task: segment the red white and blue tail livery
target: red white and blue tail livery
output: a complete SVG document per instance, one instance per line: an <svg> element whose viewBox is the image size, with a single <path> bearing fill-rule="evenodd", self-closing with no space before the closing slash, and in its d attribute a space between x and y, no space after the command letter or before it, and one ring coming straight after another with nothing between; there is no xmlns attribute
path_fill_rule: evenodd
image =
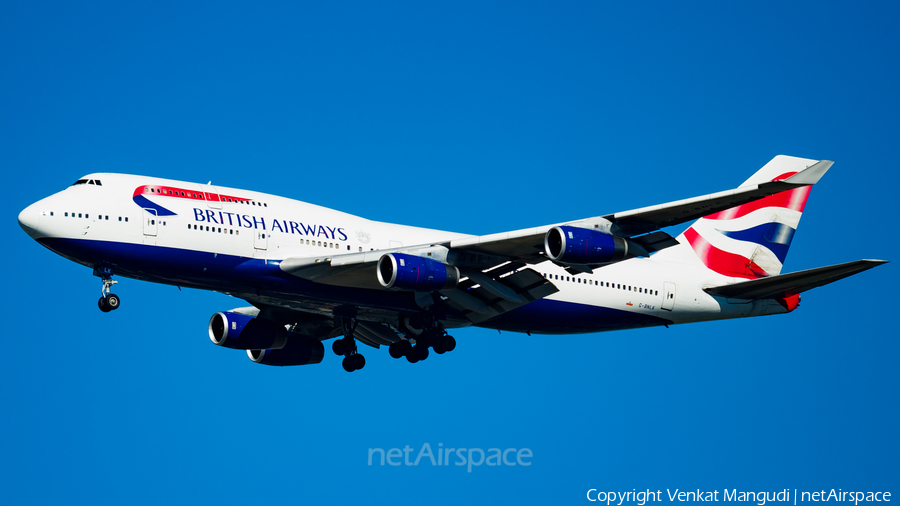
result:
<svg viewBox="0 0 900 506"><path fill-rule="evenodd" d="M111 292L116 276L222 292L246 301L250 305L213 314L207 332L212 343L244 351L256 363L281 366L321 363L327 339L347 371L362 369L366 363L358 345L389 348L390 356L416 362L457 348L449 329L474 326L534 334L583 333L785 313L798 307L800 293L880 265L882 260L862 260L785 274L784 264L812 188L833 163L778 155L736 189L612 214L484 236L476 236L376 222L296 200L246 190L142 176L106 173L86 175L69 187L26 208L19 215L20 226L39 243L66 258L88 267L103 281L98 307L106 312L119 309L121 300ZM676 238L661 229L694 221Z"/></svg>
<svg viewBox="0 0 900 506"><path fill-rule="evenodd" d="M687 241L700 259L708 268L722 275L748 279L753 279L780 274L812 186L803 186L705 216L697 221L679 237L679 242ZM778 156L745 182L742 186L773 181L782 181L796 174L816 161L782 156Z"/></svg>

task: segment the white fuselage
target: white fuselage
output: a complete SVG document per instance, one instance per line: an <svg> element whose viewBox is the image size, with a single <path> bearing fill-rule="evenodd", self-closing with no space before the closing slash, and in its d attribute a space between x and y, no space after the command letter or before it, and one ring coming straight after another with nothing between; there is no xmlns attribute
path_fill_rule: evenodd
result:
<svg viewBox="0 0 900 506"><path fill-rule="evenodd" d="M82 177L84 181L29 206L19 217L24 228L45 246L75 261L96 268L105 263L115 264L119 274L152 281L219 291L244 298L257 298L267 303L327 314L345 298L354 301L357 296L376 308L382 300L387 311L414 307L413 294L319 286L307 282L296 284L282 280L254 283L259 266L275 265L286 258L309 258L444 243L469 235L377 222L296 200L246 190L134 175L102 173ZM736 280L714 273L679 245L645 258L634 258L597 269L592 273L574 275L549 261L530 267L549 279L560 291L479 326L526 332L551 333L576 333L787 312L773 301L730 301L707 294L702 288L726 284ZM231 279L231 272L239 273L251 262L255 269Z"/></svg>

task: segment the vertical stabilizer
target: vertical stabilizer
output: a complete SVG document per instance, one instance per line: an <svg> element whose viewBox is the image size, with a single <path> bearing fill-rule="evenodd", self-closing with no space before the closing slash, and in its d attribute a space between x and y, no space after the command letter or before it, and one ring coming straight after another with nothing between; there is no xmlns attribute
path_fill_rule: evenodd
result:
<svg viewBox="0 0 900 506"><path fill-rule="evenodd" d="M700 218L676 239L682 244L672 248L674 254L690 251L709 269L725 276L752 279L780 274L794 234L797 228L812 185L783 192ZM743 186L785 179L818 162L814 160L778 155L741 185Z"/></svg>

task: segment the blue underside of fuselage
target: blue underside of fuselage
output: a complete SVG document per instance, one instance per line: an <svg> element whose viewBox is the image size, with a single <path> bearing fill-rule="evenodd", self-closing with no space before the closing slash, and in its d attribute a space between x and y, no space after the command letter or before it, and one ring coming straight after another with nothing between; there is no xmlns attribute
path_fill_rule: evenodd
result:
<svg viewBox="0 0 900 506"><path fill-rule="evenodd" d="M314 301L325 306L349 305L376 308L387 311L420 312L412 293L332 286L313 282L291 275L281 270L279 261L274 261L159 246L83 239L42 238L37 240L47 248L71 260L97 268L102 266L113 267L114 274L148 281L235 294L279 299L289 303L303 304ZM583 333L670 324L670 320L620 310L583 304L542 299L477 325L484 327L519 332L554 334ZM459 318L448 305L441 304L447 316Z"/></svg>
<svg viewBox="0 0 900 506"><path fill-rule="evenodd" d="M546 334L573 334L667 325L673 321L649 315L629 312L611 308L547 299L541 299L501 315L478 326L510 331Z"/></svg>

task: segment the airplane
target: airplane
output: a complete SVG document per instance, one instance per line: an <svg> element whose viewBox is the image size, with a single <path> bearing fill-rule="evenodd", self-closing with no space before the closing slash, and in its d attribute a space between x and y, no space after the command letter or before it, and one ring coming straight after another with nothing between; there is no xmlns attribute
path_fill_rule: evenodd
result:
<svg viewBox="0 0 900 506"><path fill-rule="evenodd" d="M861 260L785 274L781 270L812 186L817 183L834 162L778 155L736 189L638 209L521 230L478 236L378 222L296 200L247 190L135 175L100 173L86 175L67 188L27 207L18 216L19 225L42 246L93 271L102 281L99 309L105 312L120 309L121 299L111 291L116 276L225 293L251 305L213 314L208 325L208 336L215 345L241 350L254 362L275 367L321 363L328 338L348 373L366 366L357 342L376 349L386 345L392 357L415 363L456 349L456 341L447 330L470 326L532 334L576 334L788 313L798 308L801 293L886 263L881 260ZM677 238L660 229L693 221Z"/></svg>

